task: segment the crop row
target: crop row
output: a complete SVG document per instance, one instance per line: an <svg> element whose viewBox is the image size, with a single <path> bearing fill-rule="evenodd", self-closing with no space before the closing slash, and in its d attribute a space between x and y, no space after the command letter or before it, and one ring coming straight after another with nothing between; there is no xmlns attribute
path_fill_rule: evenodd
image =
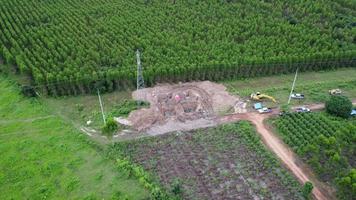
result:
<svg viewBox="0 0 356 200"><path fill-rule="evenodd" d="M338 189L337 194L340 199L352 199L356 194L356 192L352 186L356 182L348 178L355 171L356 135L356 124L354 119L346 120L333 117L323 113L298 113L294 114L290 114L279 118L275 121L278 130L284 141L289 145L310 165L321 180L333 183Z"/></svg>
<svg viewBox="0 0 356 200"><path fill-rule="evenodd" d="M253 197L272 199L280 196L296 199L300 199L299 188L300 187L296 180L292 178L288 172L282 168L278 161L270 152L266 150L258 136L251 125L247 122L241 122L234 124L229 124L214 128L198 130L193 132L185 133L173 133L158 137L146 138L134 141L130 141L122 143L117 143L110 148L111 155L124 155L128 156L135 162L140 164L147 170L156 174L160 181L169 189L173 181L179 178L182 188L182 195L184 199L249 199Z"/></svg>
<svg viewBox="0 0 356 200"><path fill-rule="evenodd" d="M296 114L291 114L284 117L278 120L277 123L278 128L285 142L289 145L296 150L301 148L301 147L305 146L311 142L318 136L322 134L328 137L333 136L337 128L332 125L333 121L322 115L305 113L298 113Z"/></svg>
<svg viewBox="0 0 356 200"><path fill-rule="evenodd" d="M41 1L29 0L3 0L0 6L0 52L6 63L16 65L19 72L29 75L33 81L32 85L46 93L57 95L88 93L98 88L108 91L134 86L136 76L135 50L141 49L146 84L151 85L158 82L170 82L200 80L217 80L258 76L292 72L298 67L302 70L323 70L356 65L355 36L352 28L354 20L354 8L343 1L327 2L300 2L288 5L281 1L271 3L254 0L247 3L207 2L180 1L173 5L170 1L157 1L99 0L91 0L83 2L78 0Z"/></svg>

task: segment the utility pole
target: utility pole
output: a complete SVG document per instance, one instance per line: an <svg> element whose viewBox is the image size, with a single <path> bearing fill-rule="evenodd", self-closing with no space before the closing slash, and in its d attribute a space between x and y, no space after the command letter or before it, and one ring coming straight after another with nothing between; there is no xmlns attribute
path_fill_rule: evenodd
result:
<svg viewBox="0 0 356 200"><path fill-rule="evenodd" d="M102 102L99 90L98 88L97 91L98 96L101 109L103 121L104 121L104 125L106 125L106 120L105 116Z"/></svg>
<svg viewBox="0 0 356 200"><path fill-rule="evenodd" d="M292 94L294 90L295 84L297 78L298 72L298 68L297 68L294 79L291 90L288 101L288 105L290 103L291 97Z"/></svg>

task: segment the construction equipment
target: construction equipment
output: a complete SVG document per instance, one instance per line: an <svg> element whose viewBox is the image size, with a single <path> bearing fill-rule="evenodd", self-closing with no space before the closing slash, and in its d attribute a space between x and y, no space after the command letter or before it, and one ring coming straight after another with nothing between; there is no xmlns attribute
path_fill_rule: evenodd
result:
<svg viewBox="0 0 356 200"><path fill-rule="evenodd" d="M276 102L275 98L271 97L271 96L264 94L262 94L259 92L255 93L252 93L250 96L251 99L257 101L262 101L264 99L269 99L274 102L276 103Z"/></svg>
<svg viewBox="0 0 356 200"><path fill-rule="evenodd" d="M330 91L329 89L329 94L332 95L339 95L343 92L339 89L331 89Z"/></svg>

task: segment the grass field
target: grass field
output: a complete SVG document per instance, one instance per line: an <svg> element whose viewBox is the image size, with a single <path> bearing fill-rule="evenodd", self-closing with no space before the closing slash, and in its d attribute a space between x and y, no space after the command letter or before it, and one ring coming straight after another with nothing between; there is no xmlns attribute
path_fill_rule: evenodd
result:
<svg viewBox="0 0 356 200"><path fill-rule="evenodd" d="M103 121L100 108L99 100L97 95L86 95L84 96L71 96L55 98L50 97L46 97L42 99L45 104L50 108L53 109L54 113L69 119L76 124L83 125L86 121L91 120L93 121L92 127L100 128L103 124ZM107 115L113 111L119 104L126 100L132 100L131 91L118 91L112 93L102 94L101 97L103 102L104 110Z"/></svg>
<svg viewBox="0 0 356 200"><path fill-rule="evenodd" d="M343 94L351 98L356 98L356 68L344 68L333 71L299 73L296 83L295 90L296 93L302 93L306 95L306 97L303 101L295 100L291 101L292 105L305 104L312 103L323 102L327 99L329 95L328 91L331 89L339 88L343 90ZM287 103L294 76L294 74L289 74L287 75L282 75L248 79L223 82L231 93L247 97L253 92L261 92L275 97L280 105Z"/></svg>
<svg viewBox="0 0 356 200"><path fill-rule="evenodd" d="M114 162L103 157L96 145L91 142L83 135L73 128L70 124L66 123L60 118L51 114L46 107L34 100L27 99L20 96L17 87L8 78L0 77L0 195L0 199L110 199L113 197L119 199L126 195L130 199L143 199L149 196L147 192L139 185L137 180L129 179L114 168Z"/></svg>
<svg viewBox="0 0 356 200"><path fill-rule="evenodd" d="M164 135L159 137L153 137L114 144L111 149L111 155L116 156L128 156L135 162L142 165L149 171L157 176L161 182L168 190L172 190L178 181L181 193L184 199L296 199L302 199L299 192L300 186L296 180L283 168L279 162L265 147L260 140L254 129L249 123L244 121L239 123L223 125L215 128L202 129L185 133L178 132Z"/></svg>

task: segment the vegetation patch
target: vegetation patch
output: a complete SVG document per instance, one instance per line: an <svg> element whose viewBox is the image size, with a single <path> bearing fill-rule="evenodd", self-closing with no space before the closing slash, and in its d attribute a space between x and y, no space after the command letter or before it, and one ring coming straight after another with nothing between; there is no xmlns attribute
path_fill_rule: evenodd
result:
<svg viewBox="0 0 356 200"><path fill-rule="evenodd" d="M354 186L356 182L356 179L350 178L355 171L356 165L355 159L356 149L356 120L354 119L347 120L340 118L333 117L324 113L293 113L277 118L274 122L283 140L297 152L313 169L323 181L333 183L338 189L338 195L340 199L351 199L356 195Z"/></svg>
<svg viewBox="0 0 356 200"><path fill-rule="evenodd" d="M298 73L298 75L294 91L297 93L302 93L305 95L305 99L301 100L293 100L289 103L293 105L303 104L302 105L319 102L323 103L330 97L329 90L337 88L342 91L342 95L352 99L356 98L356 75L356 69L352 68L346 68L333 71ZM252 78L241 80L237 80L225 81L224 83L227 87L230 93L242 96L248 96L252 93L259 92L271 95L282 105L287 103L294 77L293 73L288 75L280 75L264 77Z"/></svg>
<svg viewBox="0 0 356 200"><path fill-rule="evenodd" d="M85 135L78 132L69 124L64 122L60 118L50 114L44 106L35 99L26 99L20 95L20 90L10 81L6 78L0 77L0 195L0 199L111 199L145 199L149 197L149 193L139 183L138 179L126 177L123 172L116 169L113 162L103 157L101 148L87 139Z"/></svg>
<svg viewBox="0 0 356 200"><path fill-rule="evenodd" d="M293 72L298 66L303 71L333 69L338 67L355 66L355 36L354 31L355 7L351 0L319 1L302 1L290 3L286 1L261 1L257 0L241 1L195 1L189 0L175 1L157 0L153 1L133 0L90 0L86 1L74 0L41 1L31 0L2 0L0 7L0 54L8 64L15 64L18 71L31 77L32 85L36 85L36 89L44 94L59 95L94 93L98 89L109 91L131 87L136 84L136 65L135 52L138 48L141 52L146 84L151 85L158 82L170 82L200 80L216 80L250 77Z"/></svg>
<svg viewBox="0 0 356 200"><path fill-rule="evenodd" d="M331 114L340 117L345 118L349 118L353 107L352 103L347 97L343 96L331 96L327 102L325 104L326 111Z"/></svg>
<svg viewBox="0 0 356 200"><path fill-rule="evenodd" d="M177 132L156 137L145 138L136 140L117 143L111 146L109 150L109 155L114 158L120 158L127 155L131 161L141 165L158 179L171 194L180 195L184 199L244 199L259 198L272 199L276 198L297 199L302 199L301 187L280 164L276 158L264 147L252 126L247 122L240 122L240 123L224 125L215 128L203 129L186 133L179 133Z"/></svg>
<svg viewBox="0 0 356 200"><path fill-rule="evenodd" d="M123 100L125 101L120 102L112 107L109 116L116 117L126 117L133 111L141 108L145 108L149 107L149 103L144 101L127 100Z"/></svg>

